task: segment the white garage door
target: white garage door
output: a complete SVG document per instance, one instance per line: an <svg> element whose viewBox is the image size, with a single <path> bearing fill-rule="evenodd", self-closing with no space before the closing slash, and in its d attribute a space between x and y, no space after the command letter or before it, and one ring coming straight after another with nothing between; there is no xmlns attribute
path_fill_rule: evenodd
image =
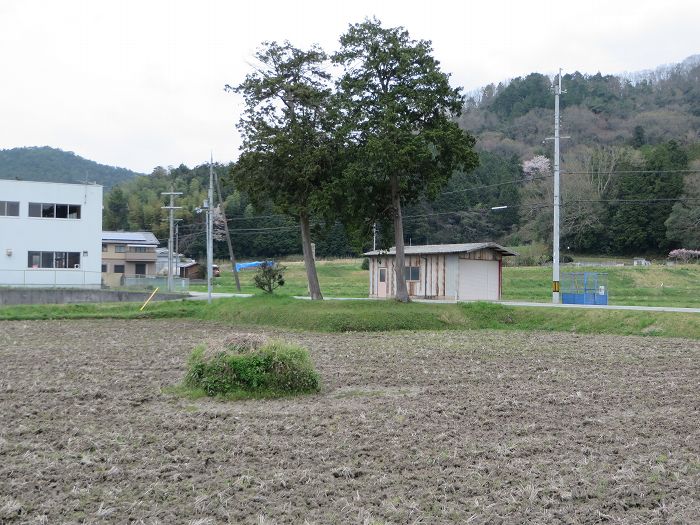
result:
<svg viewBox="0 0 700 525"><path fill-rule="evenodd" d="M459 262L459 300L498 300L499 278L498 261L491 261L471 260L461 259Z"/></svg>

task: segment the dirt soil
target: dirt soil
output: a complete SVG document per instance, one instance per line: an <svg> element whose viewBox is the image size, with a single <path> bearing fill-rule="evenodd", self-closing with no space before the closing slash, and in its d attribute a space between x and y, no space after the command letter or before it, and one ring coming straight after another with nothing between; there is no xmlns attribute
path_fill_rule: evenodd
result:
<svg viewBox="0 0 700 525"><path fill-rule="evenodd" d="M700 343L685 340L539 333L472 332L359 334L280 334L309 347L323 379L322 393L292 399L233 402L182 399L161 390L182 380L189 351L202 340L227 336L235 329L199 321L83 321L0 322L0 523L143 523L147 524L290 523L694 523L700 522Z"/></svg>

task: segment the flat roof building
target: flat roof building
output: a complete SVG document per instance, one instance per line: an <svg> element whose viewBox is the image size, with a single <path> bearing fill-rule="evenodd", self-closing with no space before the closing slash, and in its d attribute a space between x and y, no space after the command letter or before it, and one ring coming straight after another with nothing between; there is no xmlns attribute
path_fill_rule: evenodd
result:
<svg viewBox="0 0 700 525"><path fill-rule="evenodd" d="M0 180L0 285L23 287L74 287L97 288L101 287L100 256L100 240L102 217L102 186L91 184L74 184L30 181Z"/></svg>

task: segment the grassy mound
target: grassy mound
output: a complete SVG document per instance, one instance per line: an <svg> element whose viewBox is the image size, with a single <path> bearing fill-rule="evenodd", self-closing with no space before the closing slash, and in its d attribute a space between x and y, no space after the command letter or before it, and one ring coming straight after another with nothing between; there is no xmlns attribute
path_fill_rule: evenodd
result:
<svg viewBox="0 0 700 525"><path fill-rule="evenodd" d="M223 396L236 399L253 398L270 398L316 392L320 387L319 375L315 371L307 350L299 346L279 341L265 341L245 336L223 342L223 348L210 348L206 345L200 345L190 355L187 374L184 383L191 395Z"/></svg>

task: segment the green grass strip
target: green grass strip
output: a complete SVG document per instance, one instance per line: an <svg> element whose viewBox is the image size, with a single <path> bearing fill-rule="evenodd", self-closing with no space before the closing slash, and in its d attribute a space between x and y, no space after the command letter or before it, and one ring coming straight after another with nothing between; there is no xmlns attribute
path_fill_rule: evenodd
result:
<svg viewBox="0 0 700 525"><path fill-rule="evenodd" d="M253 326L321 332L423 330L477 330L484 329L561 331L579 333L677 337L700 339L700 315L695 313L655 312L620 310L514 307L488 303L442 304L409 303L401 304L391 301L308 301L276 296L267 297L258 296L247 299L217 299L210 305L203 301L178 301L157 303L140 312L137 304L27 305L0 308L0 320L71 319L159 319L186 318L220 322L234 326Z"/></svg>

